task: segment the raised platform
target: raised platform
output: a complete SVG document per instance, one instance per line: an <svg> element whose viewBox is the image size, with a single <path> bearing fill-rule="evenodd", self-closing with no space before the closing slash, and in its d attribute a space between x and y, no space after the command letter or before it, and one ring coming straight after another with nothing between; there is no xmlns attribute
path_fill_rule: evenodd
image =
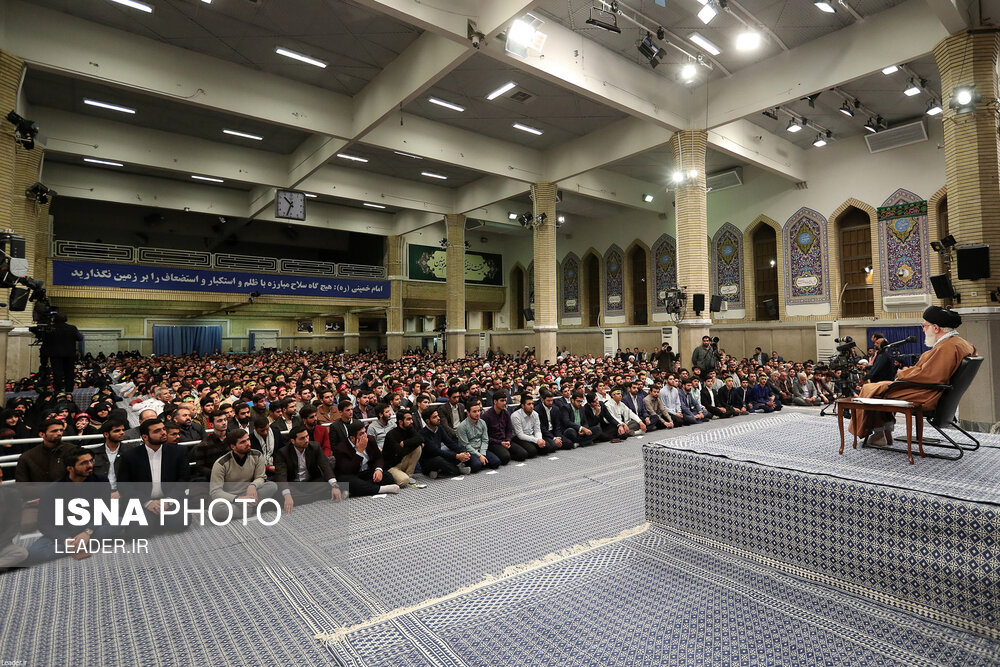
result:
<svg viewBox="0 0 1000 667"><path fill-rule="evenodd" d="M983 436L983 448L955 462L919 458L912 467L900 454L871 450L848 450L838 456L839 436L832 420L792 413L750 422L736 422L721 429L645 446L647 519L699 542L805 578L962 629L1000 640L1000 451L997 437Z"/></svg>

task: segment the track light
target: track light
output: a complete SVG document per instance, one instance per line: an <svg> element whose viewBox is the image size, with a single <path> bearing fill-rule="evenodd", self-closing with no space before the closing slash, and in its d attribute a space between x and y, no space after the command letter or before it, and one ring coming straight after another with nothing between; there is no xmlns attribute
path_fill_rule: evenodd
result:
<svg viewBox="0 0 1000 667"><path fill-rule="evenodd" d="M30 150L34 148L34 140L38 132L37 124L33 121L24 118L12 110L5 118L15 126L14 135L16 141L22 145L25 149Z"/></svg>
<svg viewBox="0 0 1000 667"><path fill-rule="evenodd" d="M585 23L612 32L621 34L621 30L617 23L617 14L613 11L609 11L596 7L591 7L590 17ZM616 7L617 3L613 3L611 7Z"/></svg>
<svg viewBox="0 0 1000 667"><path fill-rule="evenodd" d="M803 125L801 124L793 117L789 121L788 125L786 127L786 131L790 133L797 133L802 129Z"/></svg>
<svg viewBox="0 0 1000 667"><path fill-rule="evenodd" d="M877 122L873 117L869 117L869 119L865 122L864 127L868 132L874 133L878 132L879 128Z"/></svg>
<svg viewBox="0 0 1000 667"><path fill-rule="evenodd" d="M740 51L751 51L760 47L761 41L761 35L758 31L748 29L738 34L735 43L735 48Z"/></svg>
<svg viewBox="0 0 1000 667"><path fill-rule="evenodd" d="M684 182L685 178L683 173L679 171L673 173L672 178L673 182L678 184Z"/></svg>
<svg viewBox="0 0 1000 667"><path fill-rule="evenodd" d="M649 61L649 63L652 68L656 68L659 63L660 54L660 50L653 42L652 35L647 32L645 37L638 43L637 47L640 54Z"/></svg>
<svg viewBox="0 0 1000 667"><path fill-rule="evenodd" d="M541 213L535 217L535 223L536 225L540 225L544 223L547 219L547 214L544 212Z"/></svg>
<svg viewBox="0 0 1000 667"><path fill-rule="evenodd" d="M814 3L815 7L822 11L822 12L831 14L835 13L835 9L830 3L823 0L819 0Z"/></svg>
<svg viewBox="0 0 1000 667"><path fill-rule="evenodd" d="M918 85L914 78L910 78L906 87L903 92L905 96L913 96L918 95L921 91L921 85ZM924 82L921 80L921 84Z"/></svg>
<svg viewBox="0 0 1000 667"><path fill-rule="evenodd" d="M935 99L933 99L928 102L928 105L925 113L931 116L935 116L941 114L943 110L939 101Z"/></svg>
<svg viewBox="0 0 1000 667"><path fill-rule="evenodd" d="M890 75L896 73L900 68L896 65L891 65L882 69L882 73L885 75Z"/></svg>
<svg viewBox="0 0 1000 667"><path fill-rule="evenodd" d="M688 62L681 67L680 74L681 80L685 83L691 83L695 80L697 72L697 66L692 62Z"/></svg>
<svg viewBox="0 0 1000 667"><path fill-rule="evenodd" d="M768 109L763 111L762 114L769 118L777 121L778 117L777 113L778 109L776 106L775 108Z"/></svg>
<svg viewBox="0 0 1000 667"><path fill-rule="evenodd" d="M45 205L49 203L51 198L55 197L57 193L40 182L36 182L25 190L25 195L28 200L33 201L41 205Z"/></svg>
<svg viewBox="0 0 1000 667"><path fill-rule="evenodd" d="M814 147L823 147L827 145L826 137L821 133L817 134L813 144Z"/></svg>
<svg viewBox="0 0 1000 667"><path fill-rule="evenodd" d="M704 5L697 15L701 22L707 25L716 17L718 13L713 0L708 0Z"/></svg>
<svg viewBox="0 0 1000 667"><path fill-rule="evenodd" d="M951 100L948 107L960 114L974 111L977 104L982 101L982 96L973 84L973 86L964 85L953 88Z"/></svg>
<svg viewBox="0 0 1000 667"><path fill-rule="evenodd" d="M840 112L847 116L852 117L854 116L854 109L846 100L840 108Z"/></svg>
<svg viewBox="0 0 1000 667"><path fill-rule="evenodd" d="M519 216L517 219L519 223L522 227L527 228L530 226L533 218L533 215L531 211L527 211Z"/></svg>

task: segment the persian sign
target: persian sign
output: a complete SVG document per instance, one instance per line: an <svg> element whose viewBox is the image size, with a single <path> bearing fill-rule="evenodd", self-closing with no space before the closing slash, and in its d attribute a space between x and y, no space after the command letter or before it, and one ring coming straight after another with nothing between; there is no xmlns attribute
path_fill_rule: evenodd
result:
<svg viewBox="0 0 1000 667"><path fill-rule="evenodd" d="M414 280L424 280L442 282L446 280L447 253L445 249L428 246L409 244L408 249L409 279ZM498 254L466 251L464 256L465 266L465 283L499 286L503 285L503 269L502 256Z"/></svg>

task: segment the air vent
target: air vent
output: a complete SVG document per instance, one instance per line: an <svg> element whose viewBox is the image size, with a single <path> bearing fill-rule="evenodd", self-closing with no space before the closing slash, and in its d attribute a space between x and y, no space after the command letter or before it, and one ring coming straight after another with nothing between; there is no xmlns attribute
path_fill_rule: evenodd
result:
<svg viewBox="0 0 1000 667"><path fill-rule="evenodd" d="M874 134L868 134L865 138L871 153L876 153L926 141L928 138L924 121L922 119L917 121L884 130Z"/></svg>
<svg viewBox="0 0 1000 667"><path fill-rule="evenodd" d="M527 103L535 99L535 95L521 89L516 89L516 90L507 96L507 97L513 101L523 104Z"/></svg>
<svg viewBox="0 0 1000 667"><path fill-rule="evenodd" d="M709 175L706 180L706 187L713 192L740 186L743 184L742 179L742 167L729 170Z"/></svg>

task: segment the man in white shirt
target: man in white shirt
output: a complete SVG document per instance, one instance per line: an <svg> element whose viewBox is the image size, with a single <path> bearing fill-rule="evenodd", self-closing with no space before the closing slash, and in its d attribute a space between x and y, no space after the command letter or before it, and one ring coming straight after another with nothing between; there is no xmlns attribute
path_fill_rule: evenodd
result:
<svg viewBox="0 0 1000 667"><path fill-rule="evenodd" d="M696 423L685 418L682 413L681 404L681 399L678 379L675 375L671 374L667 376L667 382L660 391L660 400L666 410L670 415L675 426Z"/></svg>
<svg viewBox="0 0 1000 667"><path fill-rule="evenodd" d="M166 427L160 419L150 419L140 423L140 435L144 444L121 454L117 476L118 491L126 498L139 498L146 510L148 531L177 531L186 529L184 512L162 515L161 510L162 500L169 498L181 503L185 494L185 488L190 476L187 446L168 444Z"/></svg>
<svg viewBox="0 0 1000 667"><path fill-rule="evenodd" d="M528 458L555 451L555 446L552 442L548 442L544 439L538 414L534 413L534 401L529 393L525 392L521 394L521 408L511 415L511 423L513 430L513 440L528 452Z"/></svg>
<svg viewBox="0 0 1000 667"><path fill-rule="evenodd" d="M645 433L647 429L646 425L641 418L622 401L623 392L621 387L616 387L611 391L610 400L604 403L604 409L619 422L618 432L620 437L624 438L636 434L640 432Z"/></svg>

